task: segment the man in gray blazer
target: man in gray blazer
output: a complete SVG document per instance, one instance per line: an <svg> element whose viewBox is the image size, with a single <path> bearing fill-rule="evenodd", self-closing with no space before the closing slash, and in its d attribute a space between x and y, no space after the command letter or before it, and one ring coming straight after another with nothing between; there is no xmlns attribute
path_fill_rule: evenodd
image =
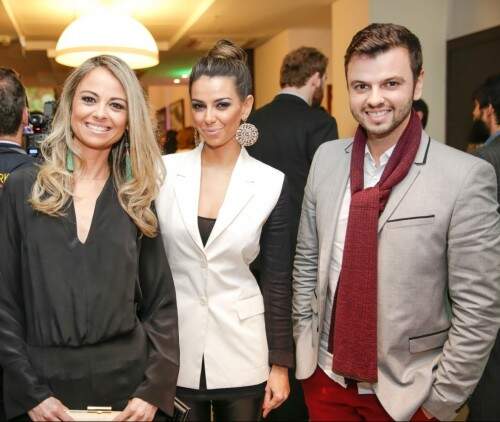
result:
<svg viewBox="0 0 500 422"><path fill-rule="evenodd" d="M296 377L302 381L311 420L451 420L472 392L483 371L500 324L500 221L497 209L495 172L489 163L434 141L426 134L411 107L412 101L420 98L423 84L422 55L419 39L405 27L392 24L372 24L355 35L346 53L345 63L351 110L359 125L354 139L327 142L319 148L314 158L305 190L294 267L294 297L293 302L294 334L297 350Z"/></svg>

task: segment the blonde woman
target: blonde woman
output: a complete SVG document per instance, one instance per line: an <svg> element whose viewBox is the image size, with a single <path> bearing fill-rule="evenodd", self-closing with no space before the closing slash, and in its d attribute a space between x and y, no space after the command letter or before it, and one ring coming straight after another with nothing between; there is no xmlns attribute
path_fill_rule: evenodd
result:
<svg viewBox="0 0 500 422"><path fill-rule="evenodd" d="M40 420L70 420L66 409L94 406L112 406L114 410L122 410L119 420L151 420L172 413L178 366L178 337L175 292L152 204L163 178L163 169L144 96L136 76L124 62L112 56L100 56L88 60L73 72L65 83L51 133L43 145L44 165L13 174L6 185L0 208L0 242L3 251L0 255L0 362L5 370L5 405L8 418Z"/></svg>

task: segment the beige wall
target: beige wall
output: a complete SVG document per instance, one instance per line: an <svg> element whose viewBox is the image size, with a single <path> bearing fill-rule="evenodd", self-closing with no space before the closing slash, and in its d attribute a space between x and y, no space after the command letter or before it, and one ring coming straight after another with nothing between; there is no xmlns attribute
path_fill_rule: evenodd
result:
<svg viewBox="0 0 500 422"><path fill-rule="evenodd" d="M299 28L289 31L289 47L291 51L302 46L315 47L329 58L331 55L331 32L330 28ZM332 75L331 66L328 66L327 73L327 83L330 83Z"/></svg>
<svg viewBox="0 0 500 422"><path fill-rule="evenodd" d="M337 120L339 131L339 135L341 138L353 136L357 125L350 112L348 95L345 78L343 58L347 47L355 33L367 25L369 21L369 15L368 0L336 0L332 5L331 9L332 17L332 31L331 35L332 43L331 64L333 74L332 79L333 102L332 113Z"/></svg>
<svg viewBox="0 0 500 422"><path fill-rule="evenodd" d="M262 45L256 48L254 52L254 61L255 107L258 108L272 100L279 90L279 73L282 60L289 50L289 29L280 33Z"/></svg>
<svg viewBox="0 0 500 422"><path fill-rule="evenodd" d="M447 39L452 39L500 25L500 0L448 0L448 18Z"/></svg>
<svg viewBox="0 0 500 422"><path fill-rule="evenodd" d="M154 112L180 99L184 99L184 104L185 126L193 126L190 103L188 87L187 85L182 85L174 86L168 85L156 86L152 85L147 88L151 107Z"/></svg>
<svg viewBox="0 0 500 422"><path fill-rule="evenodd" d="M279 81L280 70L282 61L286 54L292 50L304 46L315 47L329 57L331 50L331 40L330 29L326 28L294 28L282 32L277 35L262 45L256 48L254 53L255 69L254 77L255 89L255 101L256 109L270 102L280 90ZM330 73L327 78L331 80Z"/></svg>
<svg viewBox="0 0 500 422"><path fill-rule="evenodd" d="M429 119L426 131L434 138L442 142L445 142L446 70L446 47L447 25L447 0L421 0L417 2L408 0L371 0L370 5L370 21L383 23L390 22L400 24L405 26L417 35L421 42L423 53L424 83L423 98L429 106Z"/></svg>

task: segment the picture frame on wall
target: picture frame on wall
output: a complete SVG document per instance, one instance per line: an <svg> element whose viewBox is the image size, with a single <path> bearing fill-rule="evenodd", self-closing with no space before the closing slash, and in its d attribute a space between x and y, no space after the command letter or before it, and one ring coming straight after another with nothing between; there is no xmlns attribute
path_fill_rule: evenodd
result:
<svg viewBox="0 0 500 422"><path fill-rule="evenodd" d="M184 104L184 99L180 99L174 102L173 102L168 106L167 111L167 128L178 131L185 127Z"/></svg>

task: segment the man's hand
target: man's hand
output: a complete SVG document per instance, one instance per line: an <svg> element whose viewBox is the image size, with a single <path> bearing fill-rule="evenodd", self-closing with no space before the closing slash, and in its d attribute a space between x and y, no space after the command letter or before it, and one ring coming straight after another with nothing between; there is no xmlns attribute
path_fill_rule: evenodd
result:
<svg viewBox="0 0 500 422"><path fill-rule="evenodd" d="M29 417L33 421L73 421L73 419L67 414L68 408L62 404L59 400L53 397L50 397L40 403L35 407L28 412Z"/></svg>
<svg viewBox="0 0 500 422"><path fill-rule="evenodd" d="M273 365L269 376L265 390L265 395L263 405L263 417L266 417L270 411L278 407L288 398L290 391L288 376L288 368L281 366Z"/></svg>
<svg viewBox="0 0 500 422"><path fill-rule="evenodd" d="M158 408L139 398L132 398L128 403L125 409L117 415L114 421L153 421L153 420Z"/></svg>

